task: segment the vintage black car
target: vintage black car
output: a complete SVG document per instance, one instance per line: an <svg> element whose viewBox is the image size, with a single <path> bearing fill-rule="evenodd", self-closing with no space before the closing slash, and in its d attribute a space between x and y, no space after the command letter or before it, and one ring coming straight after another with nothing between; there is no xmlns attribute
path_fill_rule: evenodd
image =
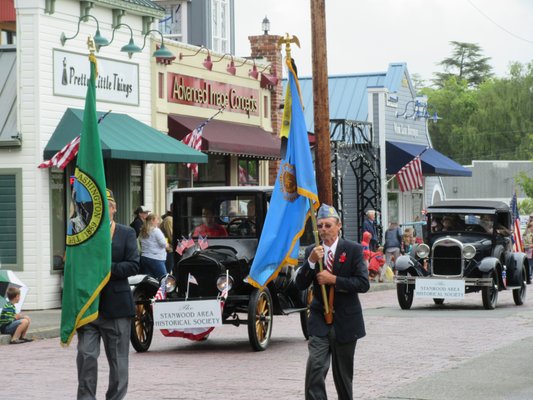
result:
<svg viewBox="0 0 533 400"><path fill-rule="evenodd" d="M512 240L512 219L509 206L503 202L487 201L441 201L428 208L427 219L427 230L424 243L414 246L410 253L400 256L395 265L398 272L396 279L398 303L402 309L410 309L414 298L433 298L434 304L442 304L445 299L462 298L465 293L481 291L483 305L485 309L494 309L497 304L499 290L512 290L515 305L523 305L526 296L527 284L531 282L525 254L513 251Z"/></svg>
<svg viewBox="0 0 533 400"><path fill-rule="evenodd" d="M176 306L206 300L220 299L225 289L229 289L221 315L223 324L247 325L250 344L255 351L265 350L269 344L274 316L299 312L303 334L307 339L307 304L312 292L301 292L295 286L292 279L295 269L291 267L284 267L276 278L263 290L257 289L245 281L251 267L262 230L272 191L272 187L215 187L178 189L173 192L173 219L174 247L187 242L190 237L195 244L180 255L176 253L173 272L166 280L166 298L155 303L169 302ZM147 276L135 276L130 281L136 303L136 316L132 326L131 342L137 351L141 352L149 350L154 329L154 317L151 303L160 285L159 281ZM207 248L201 249L202 240L207 236ZM166 336L174 336L166 330L160 330Z"/></svg>

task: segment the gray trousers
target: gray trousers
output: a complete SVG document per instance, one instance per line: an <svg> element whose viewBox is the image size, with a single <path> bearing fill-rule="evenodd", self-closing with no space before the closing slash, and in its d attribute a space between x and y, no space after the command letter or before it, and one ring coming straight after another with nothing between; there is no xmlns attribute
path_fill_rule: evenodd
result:
<svg viewBox="0 0 533 400"><path fill-rule="evenodd" d="M98 367L98 358L100 354L100 339L102 339L104 346L109 366L109 383L106 395L106 400L119 400L125 397L128 385L128 361L131 324L131 318L106 319L99 316L94 322L85 325L77 330L78 342L77 351L78 387L77 400L92 400L96 399Z"/></svg>
<svg viewBox="0 0 533 400"><path fill-rule="evenodd" d="M357 341L346 343L338 343L335 339L334 329L332 328L328 336L324 337L310 336L308 344L309 355L307 362L305 382L305 400L327 400L325 380L330 366L330 355L333 368L333 377L339 400L353 400L353 390L354 354Z"/></svg>

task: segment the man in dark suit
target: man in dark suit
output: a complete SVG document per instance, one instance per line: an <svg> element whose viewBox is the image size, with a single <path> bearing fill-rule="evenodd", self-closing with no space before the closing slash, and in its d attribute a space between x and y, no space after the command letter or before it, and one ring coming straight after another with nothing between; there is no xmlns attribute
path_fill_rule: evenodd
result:
<svg viewBox="0 0 533 400"><path fill-rule="evenodd" d="M305 384L305 400L322 400L327 399L325 380L330 364L330 356L333 367L333 377L339 400L353 400L352 391L354 354L357 340L365 336L365 330L361 305L357 294L367 292L369 288L368 271L363 259L363 249L359 244L340 238L339 233L342 226L338 214L334 208L324 204L318 211L318 229L322 244L317 246L312 245L307 248L305 254L305 262L299 269L296 276L296 286L303 291L313 283L313 298L310 308L310 316L308 322L309 341L308 345L309 353L307 362ZM319 285L325 285L330 306L333 310L333 322L329 323L325 321L323 296ZM320 272L317 263L320 259L324 259L324 269Z"/></svg>
<svg viewBox="0 0 533 400"><path fill-rule="evenodd" d="M111 273L110 280L102 290L100 294L98 319L79 328L77 332L78 340L77 354L78 384L77 399L96 399L96 394L98 367L97 363L100 352L100 339L102 339L109 365L109 386L105 398L114 400L123 399L126 395L128 383L128 362L131 319L135 314L134 302L127 278L137 274L139 270L139 256L137 248L136 235L134 229L114 222L114 215L116 211L116 204L112 192L107 188L107 196L111 225L112 254Z"/></svg>

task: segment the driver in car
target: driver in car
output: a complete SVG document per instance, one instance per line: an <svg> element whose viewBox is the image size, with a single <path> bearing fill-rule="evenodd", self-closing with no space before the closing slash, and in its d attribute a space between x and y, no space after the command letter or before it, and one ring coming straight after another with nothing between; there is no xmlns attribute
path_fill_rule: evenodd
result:
<svg viewBox="0 0 533 400"><path fill-rule="evenodd" d="M211 209L203 208L202 211L202 219L203 223L195 228L193 233L193 237L197 237L201 236L206 237L224 237L228 236L228 232L224 226L219 224L215 222L215 217Z"/></svg>
<svg viewBox="0 0 533 400"><path fill-rule="evenodd" d="M247 205L247 217L240 223L238 228L239 232L243 235L255 235L256 228L255 227L255 201L249 201Z"/></svg>

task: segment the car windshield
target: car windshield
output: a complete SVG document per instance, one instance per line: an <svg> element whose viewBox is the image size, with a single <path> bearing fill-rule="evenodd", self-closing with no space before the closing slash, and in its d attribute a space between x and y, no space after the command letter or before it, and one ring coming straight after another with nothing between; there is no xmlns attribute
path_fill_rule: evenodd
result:
<svg viewBox="0 0 533 400"><path fill-rule="evenodd" d="M256 196L249 193L245 194L205 192L201 193L192 193L180 195L178 205L177 215L173 215L178 236L198 238L198 237L223 238L230 236L237 237L256 237Z"/></svg>
<svg viewBox="0 0 533 400"><path fill-rule="evenodd" d="M493 232L494 220L494 214L474 213L434 213L429 216L430 229L432 233L459 231L486 233L490 234Z"/></svg>

